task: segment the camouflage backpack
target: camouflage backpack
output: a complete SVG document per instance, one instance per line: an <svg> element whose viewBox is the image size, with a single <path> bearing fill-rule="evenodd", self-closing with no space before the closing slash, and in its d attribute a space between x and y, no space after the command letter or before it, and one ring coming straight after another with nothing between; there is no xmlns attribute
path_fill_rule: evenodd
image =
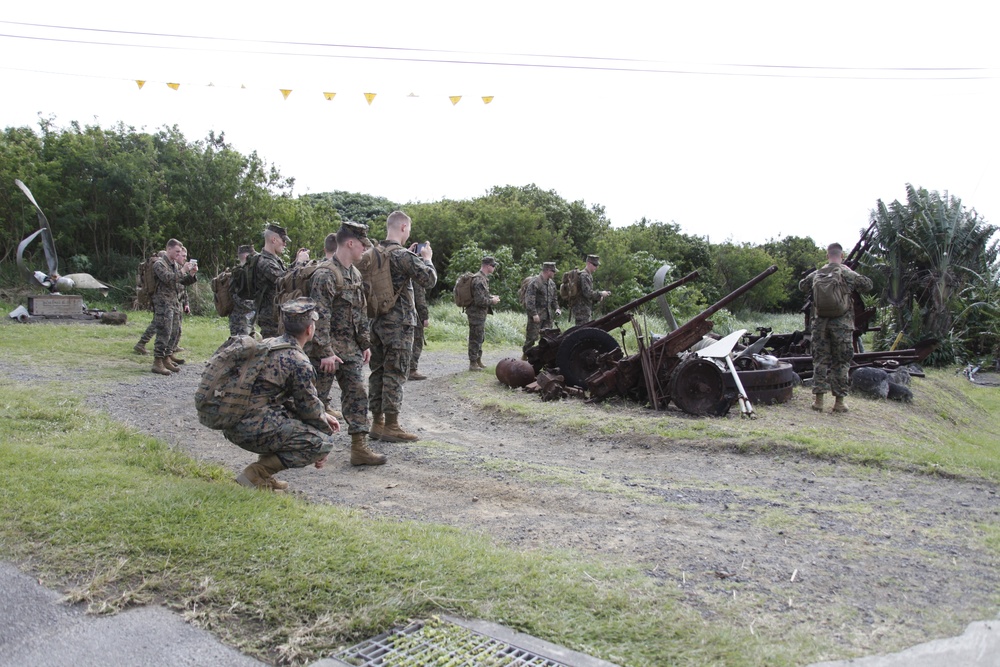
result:
<svg viewBox="0 0 1000 667"><path fill-rule="evenodd" d="M256 287L255 274L257 262L260 254L256 253L249 256L244 263L233 268L230 285L230 297L245 300L253 300L255 297Z"/></svg>
<svg viewBox="0 0 1000 667"><path fill-rule="evenodd" d="M390 255L391 251L379 245L375 245L366 251L357 265L365 284L365 293L367 304L367 313L369 318L375 318L386 314L392 309L407 284L405 280L399 291L394 290L392 280Z"/></svg>
<svg viewBox="0 0 1000 667"><path fill-rule="evenodd" d="M280 309L281 304L287 301L301 297L309 297L311 292L311 280L314 273L321 268L328 268L329 264L325 261L311 260L305 264L293 266L276 282L274 304L276 309ZM284 333L283 321L279 316L278 327L279 334Z"/></svg>
<svg viewBox="0 0 1000 667"><path fill-rule="evenodd" d="M573 269L564 273L562 278L562 282L559 289L559 296L566 305L573 305L577 299L580 293L580 269Z"/></svg>
<svg viewBox="0 0 1000 667"><path fill-rule="evenodd" d="M293 347L293 344L274 339L257 340L250 336L237 336L231 338L214 353L207 363L194 398L200 424L212 429L220 430L234 427L249 411L251 392L254 382L263 368L271 351Z"/></svg>
<svg viewBox="0 0 1000 667"><path fill-rule="evenodd" d="M528 276L521 281L518 293L518 301L522 307L526 307L526 296L528 291L535 276Z"/></svg>
<svg viewBox="0 0 1000 667"><path fill-rule="evenodd" d="M158 253L151 256L144 261L139 263L138 267L136 285L136 294L133 306L134 310L148 310L153 308L152 297L156 288L156 279L153 264L162 256Z"/></svg>
<svg viewBox="0 0 1000 667"><path fill-rule="evenodd" d="M212 279L211 284L215 309L219 316L226 317L231 314L234 304L230 290L232 281L233 271L227 268Z"/></svg>
<svg viewBox="0 0 1000 667"><path fill-rule="evenodd" d="M459 276L453 291L455 304L460 307L465 308L474 305L473 286L473 279L475 274L467 272Z"/></svg>
<svg viewBox="0 0 1000 667"><path fill-rule="evenodd" d="M842 266L831 264L816 270L813 281L813 299L816 310L816 314L820 317L839 317L847 313L851 306L851 289L843 275Z"/></svg>

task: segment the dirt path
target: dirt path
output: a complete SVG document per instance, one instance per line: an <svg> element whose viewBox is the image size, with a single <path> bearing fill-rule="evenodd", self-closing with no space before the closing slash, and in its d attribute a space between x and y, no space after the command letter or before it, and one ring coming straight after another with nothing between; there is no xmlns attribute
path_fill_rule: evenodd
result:
<svg viewBox="0 0 1000 667"><path fill-rule="evenodd" d="M562 548L633 563L654 578L681 591L684 601L708 620L723 620L744 629L785 627L811 631L847 651L884 652L935 637L958 633L968 622L995 617L1000 580L996 554L985 546L982 524L996 524L1000 509L996 485L980 481L957 480L820 460L778 448L769 453L740 453L710 441L679 444L666 438L630 435L584 436L479 409L460 397L470 378L461 354L426 352L421 368L431 379L408 384L402 424L419 432L423 441L409 445L377 445L391 457L386 467L354 469L347 464L346 434L324 470L309 468L281 473L308 500L360 508L374 515L446 524L487 533L499 542L516 548ZM189 367L171 379L152 375L108 388L91 402L138 429L164 439L200 459L216 462L235 473L255 458L198 424L191 399L201 368ZM631 407L633 419L657 419L656 413ZM580 413L593 415L594 407L579 404ZM506 355L488 354L491 365Z"/></svg>

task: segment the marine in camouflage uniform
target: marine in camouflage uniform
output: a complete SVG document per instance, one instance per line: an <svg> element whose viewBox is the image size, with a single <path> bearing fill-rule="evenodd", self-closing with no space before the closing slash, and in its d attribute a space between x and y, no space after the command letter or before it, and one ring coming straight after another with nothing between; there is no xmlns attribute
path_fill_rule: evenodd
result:
<svg viewBox="0 0 1000 667"><path fill-rule="evenodd" d="M353 264L371 244L367 237L367 225L345 220L336 236L336 251L320 264L310 279L310 296L317 304L318 319L316 334L305 349L317 373L317 392L327 407L334 378L340 387L340 406L352 440L351 464L356 465L379 465L386 462L386 457L368 450L365 440L369 431L367 388L363 369L370 356L370 327L362 277L359 271Z"/></svg>
<svg viewBox="0 0 1000 667"><path fill-rule="evenodd" d="M576 327L593 320L593 306L611 294L606 291L595 291L593 287L593 273L599 267L600 259L598 255L587 255L585 268L579 271L579 292L571 308Z"/></svg>
<svg viewBox="0 0 1000 667"><path fill-rule="evenodd" d="M172 327L172 331L171 338L169 342L170 358L175 364L182 364L186 361L175 356L179 348L179 344L182 332L183 314L190 313L189 296L187 290L187 285L192 283L182 283L177 285L177 301L176 308L174 312L174 323ZM188 258L186 248L182 247L182 253L178 265L182 267Z"/></svg>
<svg viewBox="0 0 1000 667"><path fill-rule="evenodd" d="M182 267L175 262L181 255L182 247L179 241L172 239L167 243L166 256L161 257L152 265L156 281L156 288L152 296L154 311L153 325L156 331L156 338L154 344L154 364L152 371L157 374L166 375L180 370L170 356L173 351L171 347L174 336L174 328L177 323L178 291L183 285L195 283L196 279L197 266L186 264Z"/></svg>
<svg viewBox="0 0 1000 667"><path fill-rule="evenodd" d="M287 302L281 307L286 333L278 338L283 343L288 343L292 347L272 351L251 389L250 408L237 426L222 431L227 440L246 450L261 455L259 460L247 467L236 480L242 485L274 490L284 490L288 484L273 479L273 474L286 468L299 468L311 464L321 468L334 443L332 435L339 427L335 419L326 414L323 404L316 392L313 367L301 344L311 338L310 328L316 321L315 303L310 299L304 297Z"/></svg>
<svg viewBox="0 0 1000 667"><path fill-rule="evenodd" d="M850 388L849 369L853 359L854 309L852 303L844 314L838 317L821 317L816 313L815 297L813 300L810 321L811 338L810 348L813 359L813 379L814 409L823 410L823 396L830 391L836 398L834 412L845 412L844 399ZM871 279L855 272L842 264L843 250L839 243L828 246L828 263L822 269L837 265L844 279L852 292L867 293L874 287ZM812 272L798 283L800 291L812 294L816 273Z"/></svg>
<svg viewBox="0 0 1000 667"><path fill-rule="evenodd" d="M230 297L233 303L233 308L229 316L229 328L231 336L244 335L252 335L255 312L253 299L242 299L235 293L231 283L230 290ZM252 246L245 245L238 248L238 258L241 266L247 261L247 257L254 252Z"/></svg>
<svg viewBox="0 0 1000 667"><path fill-rule="evenodd" d="M428 243L420 256L403 246L410 235L410 218L398 210L389 215L387 222L387 239L379 243L381 248L388 250L393 291L399 295L390 311L373 319L371 323L371 349L369 385L369 408L373 416L372 438L393 441L416 440L417 436L404 432L397 424L403 401L403 387L408 377L416 319L413 290L414 282L427 289L433 288L437 280L436 271L431 261L432 251Z"/></svg>
<svg viewBox="0 0 1000 667"><path fill-rule="evenodd" d="M485 326L487 317L492 311L492 306L500 300L489 293L489 275L496 269L496 262L493 257L487 256L482 259L480 271L473 275L471 288L473 302L465 310L469 325L468 346L468 354L471 371L480 370L486 367L482 363L482 348L485 338Z"/></svg>
<svg viewBox="0 0 1000 667"><path fill-rule="evenodd" d="M554 262L545 262L539 275L533 277L526 288L524 296L524 304L527 316L526 337L522 350L526 354L539 339L541 330L553 328L556 316L562 313L558 306L558 292L552 277L556 272L556 266Z"/></svg>
<svg viewBox="0 0 1000 667"><path fill-rule="evenodd" d="M290 240L284 228L270 222L264 232L265 246L257 260L254 278L256 289L254 301L257 321L262 338L276 337L279 333L278 318L279 309L274 302L278 281L288 270L279 255ZM308 261L308 251L300 250L296 257L295 264Z"/></svg>

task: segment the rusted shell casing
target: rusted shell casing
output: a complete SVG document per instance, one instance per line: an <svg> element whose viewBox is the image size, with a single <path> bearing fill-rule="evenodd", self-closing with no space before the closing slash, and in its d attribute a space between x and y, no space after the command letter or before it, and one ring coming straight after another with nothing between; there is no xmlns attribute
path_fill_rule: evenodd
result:
<svg viewBox="0 0 1000 667"><path fill-rule="evenodd" d="M531 365L527 361L511 358L505 358L496 365L496 375L499 381L509 387L518 388L526 386L535 380L535 372Z"/></svg>

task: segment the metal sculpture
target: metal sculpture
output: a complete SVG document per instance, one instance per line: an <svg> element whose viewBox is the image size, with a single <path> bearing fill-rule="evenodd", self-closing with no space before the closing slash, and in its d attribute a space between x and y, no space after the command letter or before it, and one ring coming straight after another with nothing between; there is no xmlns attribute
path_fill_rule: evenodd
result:
<svg viewBox="0 0 1000 667"><path fill-rule="evenodd" d="M77 273L65 275L59 275L59 261L48 220L29 189L22 181L15 179L15 183L26 196L36 209L40 228L22 240L18 246L16 256L16 262L19 270L29 284L41 287L52 293L74 288L99 290L104 297L111 288L87 273ZM24 251L31 242L40 236L46 262L47 272L29 269L24 259Z"/></svg>

